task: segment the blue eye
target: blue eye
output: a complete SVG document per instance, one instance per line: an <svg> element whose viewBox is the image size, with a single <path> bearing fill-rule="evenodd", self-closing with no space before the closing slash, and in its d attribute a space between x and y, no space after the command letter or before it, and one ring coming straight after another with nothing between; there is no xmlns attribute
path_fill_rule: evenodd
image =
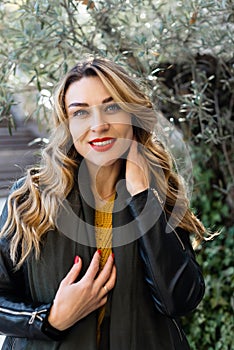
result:
<svg viewBox="0 0 234 350"><path fill-rule="evenodd" d="M113 113L118 111L122 109L121 108L119 105L120 104L114 103L113 104L107 105L105 109L105 112L109 112Z"/></svg>
<svg viewBox="0 0 234 350"><path fill-rule="evenodd" d="M88 115L88 111L86 110L78 110L73 113L73 117L77 117L82 118L86 117Z"/></svg>

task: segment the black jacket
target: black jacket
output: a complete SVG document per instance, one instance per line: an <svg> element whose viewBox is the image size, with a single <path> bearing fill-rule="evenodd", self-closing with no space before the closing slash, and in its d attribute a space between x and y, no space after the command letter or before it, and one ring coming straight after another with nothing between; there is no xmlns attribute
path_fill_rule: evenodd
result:
<svg viewBox="0 0 234 350"><path fill-rule="evenodd" d="M109 297L106 308L106 313L102 326L101 350L185 350L189 347L179 322L179 317L194 310L204 295L204 282L200 268L195 259L188 233L181 229L168 230L166 217L155 191L150 189L131 198L123 185L118 192L113 214L113 248L117 273L117 282ZM79 255L84 263L79 279L84 275L95 251L94 210L90 204L91 197L83 198L78 192L76 187L68 197L65 207L60 210L57 223L58 230L48 232L44 238L39 262L31 255L16 273L9 256L9 240L5 238L0 239L0 332L7 335L2 349L59 350L96 350L96 330L97 312L92 313L65 332L60 332L52 328L47 321L48 312L60 282L71 268L75 254ZM1 216L0 229L7 218L6 205ZM22 181L18 181L12 190L21 185Z"/></svg>

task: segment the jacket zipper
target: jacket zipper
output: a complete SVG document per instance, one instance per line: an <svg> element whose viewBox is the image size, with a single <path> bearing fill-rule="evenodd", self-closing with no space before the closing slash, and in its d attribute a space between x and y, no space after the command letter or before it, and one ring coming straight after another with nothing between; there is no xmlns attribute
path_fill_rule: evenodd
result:
<svg viewBox="0 0 234 350"><path fill-rule="evenodd" d="M0 308L0 312L1 312L12 315L19 316L30 316L30 318L28 322L29 324L33 324L33 323L37 317L40 321L43 321L43 319L40 315L40 313L44 313L48 310L46 309L45 309L38 311L31 312L21 311L15 311L10 309L4 308Z"/></svg>

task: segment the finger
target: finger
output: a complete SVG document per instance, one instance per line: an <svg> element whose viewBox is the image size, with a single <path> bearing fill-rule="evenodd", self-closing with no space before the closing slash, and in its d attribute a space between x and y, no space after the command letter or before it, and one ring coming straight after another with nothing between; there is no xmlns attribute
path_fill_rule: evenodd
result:
<svg viewBox="0 0 234 350"><path fill-rule="evenodd" d="M142 153L142 147L138 148L138 142L134 141L133 140L127 159L127 167L130 168L134 169L134 171L139 171L140 169L143 173L144 172L147 170L147 163Z"/></svg>
<svg viewBox="0 0 234 350"><path fill-rule="evenodd" d="M139 167L142 171L143 170L143 166L145 163L145 161L141 153L139 152L138 147L138 143L135 141L133 141L131 146L130 149L127 159L127 167L129 167L129 166L136 170L137 168L139 171Z"/></svg>
<svg viewBox="0 0 234 350"><path fill-rule="evenodd" d="M136 141L134 140L133 140L130 147L128 155L128 159L131 160L131 159L135 159L135 157L137 154L138 153L137 146L138 145Z"/></svg>
<svg viewBox="0 0 234 350"><path fill-rule="evenodd" d="M112 269L112 271L110 277L103 286L102 289L103 287L103 294L104 296L110 292L114 287L116 282L117 274L116 266L114 265Z"/></svg>
<svg viewBox="0 0 234 350"><path fill-rule="evenodd" d="M101 251L99 250L97 250L94 255L92 259L88 269L85 275L86 277L91 279L95 279L96 276L99 270L100 259L101 255Z"/></svg>
<svg viewBox="0 0 234 350"><path fill-rule="evenodd" d="M113 267L114 263L114 257L112 253L107 260L107 261L102 270L97 278L97 283L101 286L103 286L107 281L109 279L112 272Z"/></svg>
<svg viewBox="0 0 234 350"><path fill-rule="evenodd" d="M109 290L113 289L115 285L117 277L117 272L115 264L112 269L111 275L109 279L106 283L106 285L108 289Z"/></svg>
<svg viewBox="0 0 234 350"><path fill-rule="evenodd" d="M62 281L63 284L65 285L69 285L75 282L81 270L82 266L82 259L79 257L78 261L75 263L74 263L72 267L66 276Z"/></svg>

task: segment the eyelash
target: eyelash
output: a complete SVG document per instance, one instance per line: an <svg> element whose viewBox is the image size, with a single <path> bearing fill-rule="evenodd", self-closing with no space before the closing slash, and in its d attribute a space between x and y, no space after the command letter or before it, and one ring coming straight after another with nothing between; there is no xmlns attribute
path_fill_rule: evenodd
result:
<svg viewBox="0 0 234 350"><path fill-rule="evenodd" d="M116 110L116 112L122 109L120 108L119 104L115 103L112 104L108 105L107 105L105 109L106 112L109 108L111 108L111 112L115 112Z"/></svg>
<svg viewBox="0 0 234 350"><path fill-rule="evenodd" d="M121 108L118 103L113 103L109 105L108 105L104 108L104 112L111 113L109 114L114 114L114 113L119 111L120 109L121 111ZM84 109L84 110L82 109L80 110L78 110L73 113L73 117L85 118L89 112L89 111Z"/></svg>
<svg viewBox="0 0 234 350"><path fill-rule="evenodd" d="M82 118L83 116L83 119L86 115L83 114L83 112L86 114L89 112L85 110L78 110L73 113L73 117L77 117Z"/></svg>

